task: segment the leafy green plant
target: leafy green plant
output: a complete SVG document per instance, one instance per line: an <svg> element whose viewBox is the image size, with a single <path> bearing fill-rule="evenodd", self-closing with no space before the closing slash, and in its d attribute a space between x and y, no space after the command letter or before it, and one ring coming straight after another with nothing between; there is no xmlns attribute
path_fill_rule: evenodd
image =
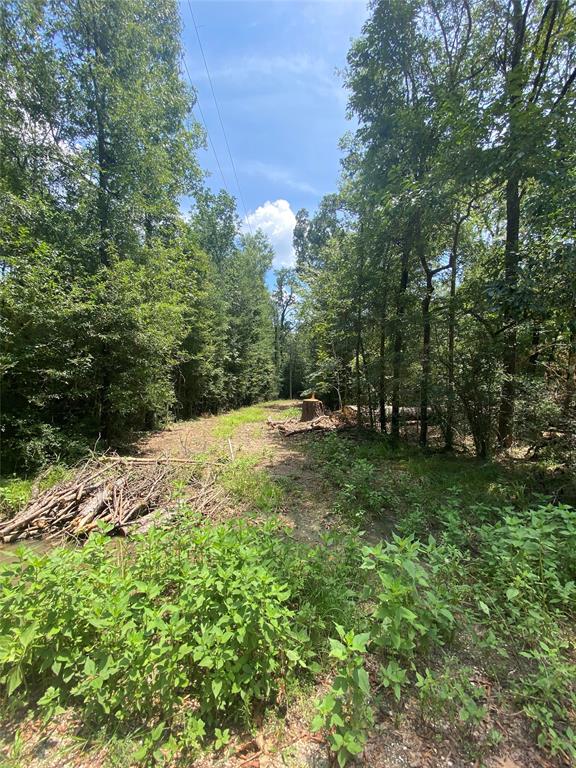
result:
<svg viewBox="0 0 576 768"><path fill-rule="evenodd" d="M424 647L433 644L442 644L452 631L454 624L453 610L439 581L435 579L435 569L425 567L426 559L438 560L438 551L433 543L425 547L419 542L394 535L393 541L379 544L373 547L365 547L362 569L374 572L375 579L367 586L365 595L373 604L371 619L371 629L374 645L388 653L399 657L408 658Z"/></svg>
<svg viewBox="0 0 576 768"><path fill-rule="evenodd" d="M397 663L393 658L386 666L382 666L379 671L379 681L381 686L386 689L390 688L398 702L400 700L402 688L408 681L408 671Z"/></svg>
<svg viewBox="0 0 576 768"><path fill-rule="evenodd" d="M313 731L326 730L330 749L335 753L339 766L344 767L349 761L362 752L366 739L367 730L373 724L373 714L369 704L370 696L370 683L364 664L364 658L370 638L369 633L355 634L351 631L347 632L339 624L336 628L340 639L330 639L330 657L338 661L337 671L331 690L317 705L318 713L310 726Z"/></svg>
<svg viewBox="0 0 576 768"><path fill-rule="evenodd" d="M451 664L445 671L435 673L426 668L424 675L416 671L416 686L418 690L422 717L433 722L440 718L446 718L453 722L457 720L465 727L473 728L483 721L487 712L486 708L482 703L485 697L484 689L472 682L473 670L467 667L455 667Z"/></svg>
<svg viewBox="0 0 576 768"><path fill-rule="evenodd" d="M504 511L503 520L495 525L483 525L477 530L482 554L481 565L483 575L506 599L505 605L518 617L518 603L548 605L558 611L573 611L576 588L574 580L576 572L576 510L566 505L548 505L518 513L509 508Z"/></svg>
<svg viewBox="0 0 576 768"><path fill-rule="evenodd" d="M215 732L214 748L217 750L221 749L227 745L230 741L230 733L229 729L221 729L216 727L214 732Z"/></svg>
<svg viewBox="0 0 576 768"><path fill-rule="evenodd" d="M532 662L531 667L523 673L521 679L516 682L514 690L517 699L522 706L524 713L535 726L539 745L548 749L553 755L560 754L567 760L576 760L576 665L562 654L569 649L565 646L540 640L536 648L521 652L522 656Z"/></svg>
<svg viewBox="0 0 576 768"><path fill-rule="evenodd" d="M21 507L25 505L31 496L33 484L33 480L14 477L12 478L6 478L1 481L0 488L0 517L14 515Z"/></svg>
<svg viewBox="0 0 576 768"><path fill-rule="evenodd" d="M209 526L193 515L183 518L177 530L152 530L138 539L120 562L103 534L93 535L82 549L57 549L46 555L20 549L18 561L0 567L0 678L10 695L23 689L36 697L48 717L74 702L93 722L116 725L129 730L144 724L154 724L142 746L147 755L179 748L194 749L204 736L203 728L221 727L222 719L249 721L254 704L274 701L278 691L309 672L326 652L326 639L339 616L354 616L354 596L341 585L358 570L359 548L352 540L331 539L328 548L303 546L283 536L283 529L273 522L258 528L245 522ZM190 699L199 703L192 716L182 718ZM214 735L222 747L230 734L224 729Z"/></svg>
<svg viewBox="0 0 576 768"><path fill-rule="evenodd" d="M365 459L360 458L354 460L345 467L340 467L341 476L338 477L339 488L335 503L336 511L344 517L357 524L361 523L367 514L378 512L382 505L381 495L375 487L375 466Z"/></svg>

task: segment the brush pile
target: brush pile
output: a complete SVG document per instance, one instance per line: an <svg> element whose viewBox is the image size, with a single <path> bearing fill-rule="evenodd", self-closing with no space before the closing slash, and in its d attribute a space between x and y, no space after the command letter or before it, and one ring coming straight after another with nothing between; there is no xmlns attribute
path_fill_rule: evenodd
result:
<svg viewBox="0 0 576 768"><path fill-rule="evenodd" d="M288 436L314 431L331 431L339 428L341 424L337 414L324 414L307 421L301 421L295 418L291 418L279 421L275 421L269 418L267 422L268 427L277 430L281 435Z"/></svg>
<svg viewBox="0 0 576 768"><path fill-rule="evenodd" d="M183 479L182 466L195 463L176 459L132 459L117 457L105 457L86 463L72 478L33 496L29 503L13 518L0 524L0 541L6 543L35 538L54 539L66 537L78 540L84 538L102 522L111 526L111 532L119 534L143 531L160 520L165 521L176 514L185 503L204 514L212 513L226 503L224 493L212 476L201 477L187 473L185 480L186 492L185 497L174 491L177 481Z"/></svg>

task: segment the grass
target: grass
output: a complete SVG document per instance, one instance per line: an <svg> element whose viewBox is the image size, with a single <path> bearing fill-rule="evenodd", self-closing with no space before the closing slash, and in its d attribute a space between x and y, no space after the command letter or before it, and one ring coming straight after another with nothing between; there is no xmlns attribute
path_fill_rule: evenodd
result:
<svg viewBox="0 0 576 768"><path fill-rule="evenodd" d="M283 420L291 418L300 418L301 414L301 406L293 406L284 409L281 414L279 418Z"/></svg>
<svg viewBox="0 0 576 768"><path fill-rule="evenodd" d="M299 418L301 413L301 408L297 406L286 407L283 401L271 401L268 402L246 407L218 416L213 431L214 436L220 438L225 438L232 437L238 429L244 425L264 422L275 408L279 410L275 417L280 420L291 418Z"/></svg>
<svg viewBox="0 0 576 768"><path fill-rule="evenodd" d="M269 514L277 512L283 499L283 491L280 485L270 478L267 472L256 467L262 456L258 455L240 457L227 464L220 477L220 481L225 489L230 492L234 499L246 505L249 511Z"/></svg>
<svg viewBox="0 0 576 768"><path fill-rule="evenodd" d="M243 408L217 417L216 423L213 430L213 436L220 438L231 438L242 425L261 422L265 420L267 416L267 412L262 405L256 405Z"/></svg>
<svg viewBox="0 0 576 768"><path fill-rule="evenodd" d="M563 505L541 505L544 489L530 464L509 465L423 451L406 444L394 446L378 435L331 434L291 445L304 452L334 490L334 512L348 524L373 532L386 529L383 542L367 547L359 537L326 533L316 545L293 542L273 519L293 493L309 492L300 476L276 479L260 466L265 454L240 452L232 462L223 448L219 480L247 518L224 526L184 516L176 530L151 532L130 548L121 565L107 542L91 539L83 550L26 556L20 569L6 571L0 602L0 672L28 703L43 692L42 707L79 706L93 719L96 711L99 730L87 735L93 747L106 741L107 765L141 764L174 747L185 763L205 749L220 749L216 729L241 727L255 728L248 705L238 700L246 691L280 746L285 735L281 727L288 704L299 720L312 724L315 697L336 674L339 686L321 701L325 737L342 736L355 750L372 728L372 716L387 723L403 718L404 727L443 740L453 757L482 762L509 737L514 750L515 731L506 727L509 717L523 717L545 754L576 760L576 696L573 633L576 561L576 511ZM217 419L214 436L228 437L244 424L263 422L272 411L288 419L296 409L279 410L274 404L249 407ZM250 652L256 671L237 681L238 659ZM111 714L119 704L133 708L131 719L116 723ZM190 698L202 702L205 731L189 707ZM19 768L21 746L17 738L10 756L10 768ZM298 750L286 745L286 763L298 765ZM59 657L53 665L45 660L58 646ZM341 742L331 747L345 757ZM132 753L146 750L142 763ZM495 710L505 725L501 735Z"/></svg>

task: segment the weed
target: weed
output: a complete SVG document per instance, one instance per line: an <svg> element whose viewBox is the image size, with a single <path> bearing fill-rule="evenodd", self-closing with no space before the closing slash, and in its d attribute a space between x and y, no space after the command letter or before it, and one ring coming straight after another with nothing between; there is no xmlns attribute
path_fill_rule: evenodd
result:
<svg viewBox="0 0 576 768"><path fill-rule="evenodd" d="M361 752L366 741L366 732L373 722L373 714L369 704L370 694L370 683L364 664L364 659L370 638L369 633L359 634L344 631L343 627L335 626L340 639L330 639L330 656L338 662L338 670L330 691L317 705L318 713L312 722L311 729L317 731L323 729L327 732L330 749L335 753L338 763L341 768Z"/></svg>
<svg viewBox="0 0 576 768"><path fill-rule="evenodd" d="M485 690L481 687L472 682L473 670L467 667L457 667L451 665L441 673L434 673L427 669L421 674L416 672L416 686L418 690L421 709L421 715L423 719L433 723L439 719L446 719L453 723L459 721L461 730L465 736L483 721L487 713L486 707L481 703L485 698Z"/></svg>
<svg viewBox="0 0 576 768"><path fill-rule="evenodd" d="M365 597L373 604L371 628L374 645L387 653L407 660L416 652L434 644L441 645L450 634L454 625L453 609L446 596L446 592L435 577L435 568L425 567L426 559L439 561L439 554L433 543L426 547L419 542L394 536L392 542L380 543L373 547L365 547L362 568L375 573L376 578L366 586Z"/></svg>
<svg viewBox="0 0 576 768"><path fill-rule="evenodd" d="M138 539L121 565L102 534L93 535L82 549L58 549L42 556L21 548L17 562L0 567L0 675L9 695L24 690L37 699L48 718L74 703L82 708L86 721L123 728L128 735L146 724L146 735L138 757L143 760L179 749L192 749L205 738L203 728L221 727L222 719L249 721L254 704L274 701L280 690L310 671L326 651L326 635L334 632L334 615L354 615L353 599L340 587L351 575L351 543L331 542L332 556L328 559L323 548L310 548L287 539L275 523L257 528L241 522L213 526L185 516L176 531L152 530ZM189 701L197 702L192 716L181 718ZM223 747L228 734L225 729L213 735Z"/></svg>
<svg viewBox="0 0 576 768"><path fill-rule="evenodd" d="M278 483L271 479L266 471L256 468L257 463L261 460L259 456L247 456L238 458L226 465L220 476L220 481L225 489L229 491L235 499L247 505L250 510L266 514L270 514L278 510L283 498L282 488Z"/></svg>

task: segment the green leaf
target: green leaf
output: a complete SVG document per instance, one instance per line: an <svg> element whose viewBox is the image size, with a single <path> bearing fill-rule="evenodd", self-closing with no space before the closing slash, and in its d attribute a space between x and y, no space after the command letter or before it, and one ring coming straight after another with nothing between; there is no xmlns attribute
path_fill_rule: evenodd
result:
<svg viewBox="0 0 576 768"><path fill-rule="evenodd" d="M316 732L320 730L324 727L324 719L321 714L317 714L313 719L311 723L310 728L312 732Z"/></svg>
<svg viewBox="0 0 576 768"><path fill-rule="evenodd" d="M16 665L10 672L7 676L7 693L9 697L20 685L23 681L23 677L20 665Z"/></svg>
<svg viewBox="0 0 576 768"><path fill-rule="evenodd" d="M213 694L216 699L218 699L221 691L222 689L222 681L218 680L214 680L213 682L212 680L212 688Z"/></svg>
<svg viewBox="0 0 576 768"><path fill-rule="evenodd" d="M354 636L352 643L352 647L356 650L361 652L365 652L367 644L370 640L370 633L362 633Z"/></svg>
<svg viewBox="0 0 576 768"><path fill-rule="evenodd" d="M370 687L369 678L367 673L365 669L362 667L356 670L358 686L364 694L368 695L370 691Z"/></svg>
<svg viewBox="0 0 576 768"><path fill-rule="evenodd" d="M330 656L341 660L345 660L348 654L346 647L338 640L330 638L329 641L331 649L330 650Z"/></svg>
<svg viewBox="0 0 576 768"><path fill-rule="evenodd" d="M23 648L25 649L31 644L35 637L37 628L35 624L32 624L25 629L19 636L19 640Z"/></svg>
<svg viewBox="0 0 576 768"><path fill-rule="evenodd" d="M490 609L486 603L480 600L479 599L478 604L480 608L485 614L489 616L490 614Z"/></svg>

